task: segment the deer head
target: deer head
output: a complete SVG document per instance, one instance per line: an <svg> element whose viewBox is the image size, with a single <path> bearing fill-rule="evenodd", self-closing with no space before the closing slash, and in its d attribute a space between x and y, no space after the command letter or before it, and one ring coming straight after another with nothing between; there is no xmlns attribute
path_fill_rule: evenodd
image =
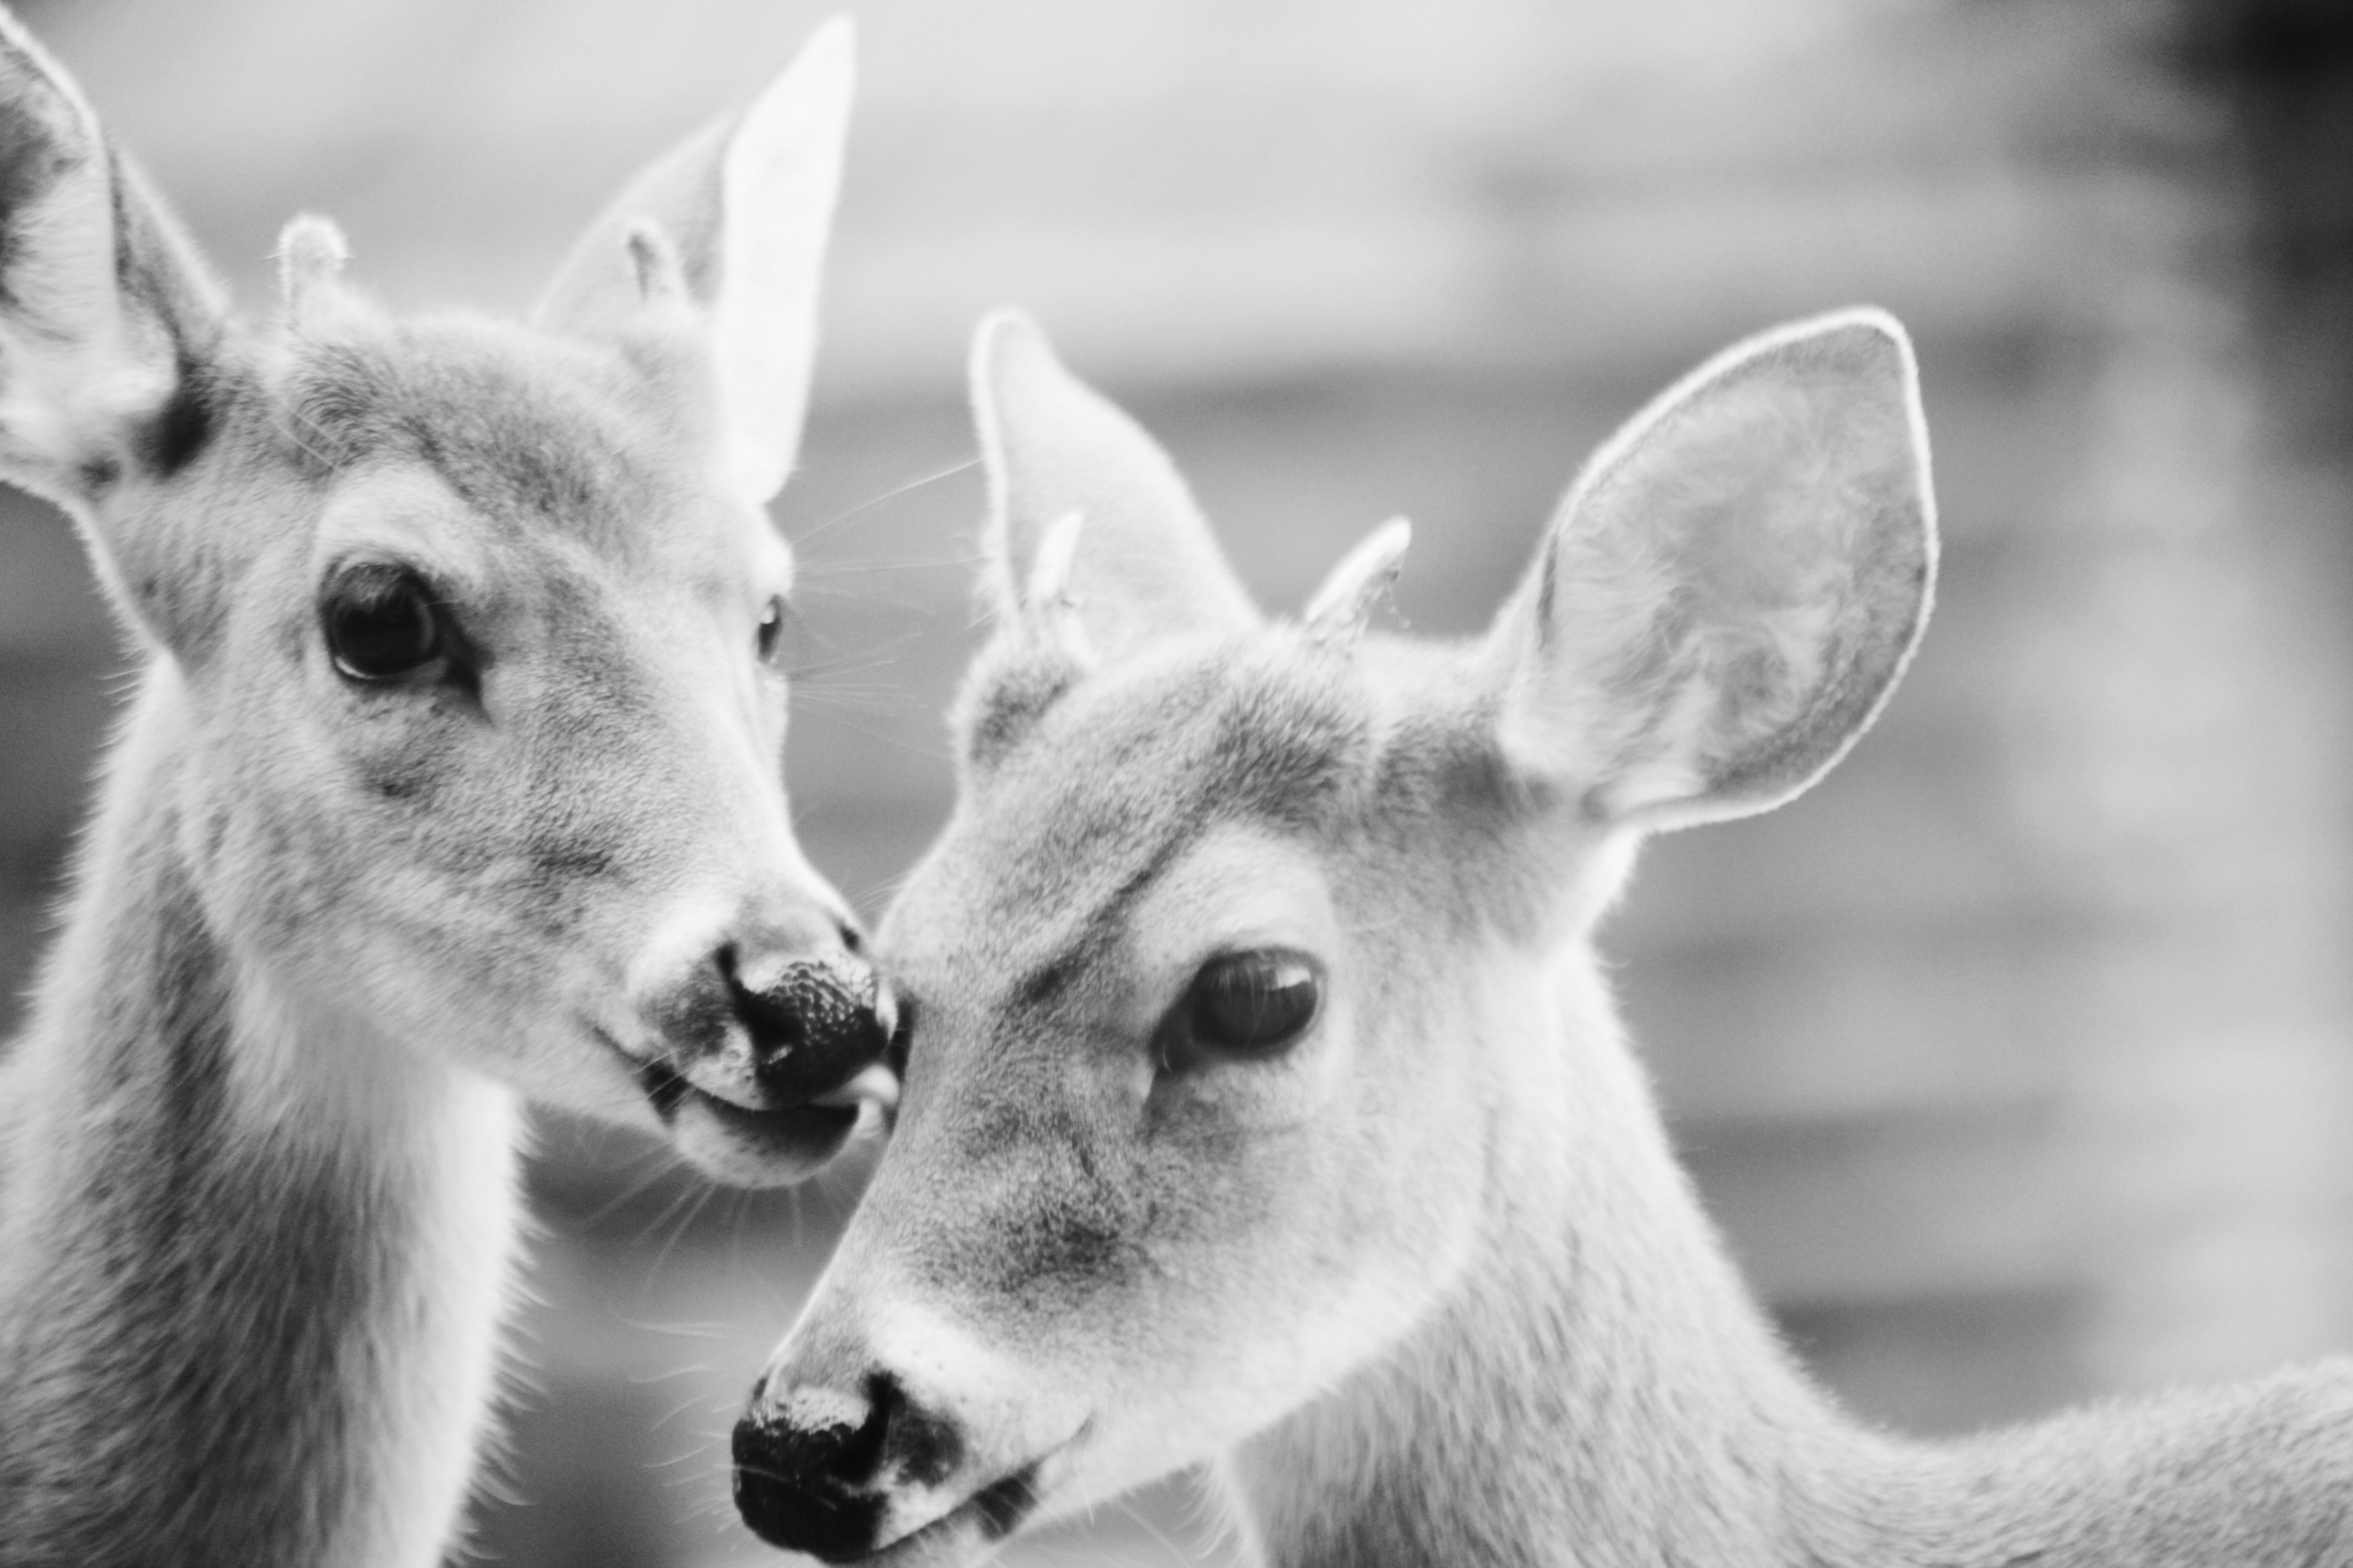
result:
<svg viewBox="0 0 2353 1568"><path fill-rule="evenodd" d="M764 1378L736 1436L738 1503L760 1534L831 1561L969 1557L1031 1515L1076 1510L1174 1468L1214 1458L1372 1366L1464 1289L1465 1268L1517 1200L1508 1173L1598 1156L1575 1135L1579 1071L1631 1075L1584 945L1643 832L1764 810L1806 789L1868 725L1907 658L1926 616L1934 556L1922 424L1909 346L1892 319L1864 310L1803 322L1734 348L1664 395L1590 460L1489 634L1457 645L1405 642L1362 626L1405 542L1392 524L1344 561L1298 624L1256 613L1166 458L1131 421L1065 372L1033 326L1000 317L980 333L973 383L994 495L985 591L998 624L962 696L960 798L952 821L891 909L881 945L913 1016L896 1137L839 1252Z"/></svg>
<svg viewBox="0 0 2353 1568"><path fill-rule="evenodd" d="M848 24L829 24L746 113L690 140L635 182L581 242L529 326L463 315L397 317L344 281L344 243L325 219L300 217L285 231L276 308L240 315L68 78L12 20L0 16L0 474L52 500L75 519L122 624L152 660L140 715L117 768L158 770L186 872L234 966L241 1021L290 1058L254 1066L257 1094L320 1087L332 1102L374 1103L416 1051L488 1073L538 1099L659 1129L713 1174L750 1183L794 1178L834 1152L860 1114L846 1087L880 1055L891 1025L847 908L797 847L779 777L786 690L778 646L793 561L763 510L793 467L813 353L820 257L835 199L853 68Z"/></svg>

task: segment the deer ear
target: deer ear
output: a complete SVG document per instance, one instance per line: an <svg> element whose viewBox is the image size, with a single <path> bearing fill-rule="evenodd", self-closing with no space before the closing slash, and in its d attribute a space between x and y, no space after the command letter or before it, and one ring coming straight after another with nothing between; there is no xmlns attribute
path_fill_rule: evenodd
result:
<svg viewBox="0 0 2353 1568"><path fill-rule="evenodd" d="M1505 750L1521 766L1575 788L1594 817L1640 827L1666 827L1763 811L1798 794L1831 767L1874 718L1915 647L1930 605L1936 548L1926 434L1910 342L1892 317L1859 310L1797 324L1735 347L1671 389L1600 450L1570 493L1524 584L1492 633Z"/></svg>
<svg viewBox="0 0 2353 1568"><path fill-rule="evenodd" d="M1258 615L1220 553L1194 500L1165 452L1134 420L1067 371L1035 322L1016 312L999 312L982 323L976 339L970 372L975 411L991 494L983 592L1002 622L1054 636L1054 625L1076 623L1089 654L1114 660L1164 637L1247 627Z"/></svg>
<svg viewBox="0 0 2353 1568"><path fill-rule="evenodd" d="M171 479L208 450L218 424L218 357L227 301L167 211L111 145L76 86L5 10L0 10L0 476L54 500L74 518L116 606L169 645L186 650L199 638L212 606L191 559L205 547L202 536L177 510L104 503L129 486Z"/></svg>
<svg viewBox="0 0 2353 1568"><path fill-rule="evenodd" d="M705 320L730 468L743 491L763 502L779 491L797 458L813 368L823 256L837 200L855 76L854 30L846 16L820 25L786 71L739 117L692 136L646 170L590 227L540 303L535 319L550 329L607 336L636 320L650 305L681 295Z"/></svg>
<svg viewBox="0 0 2353 1568"><path fill-rule="evenodd" d="M206 370L226 313L226 301L166 211L111 145L75 84L5 11L0 11L0 473L79 512L131 469L169 476L201 450L210 429Z"/></svg>

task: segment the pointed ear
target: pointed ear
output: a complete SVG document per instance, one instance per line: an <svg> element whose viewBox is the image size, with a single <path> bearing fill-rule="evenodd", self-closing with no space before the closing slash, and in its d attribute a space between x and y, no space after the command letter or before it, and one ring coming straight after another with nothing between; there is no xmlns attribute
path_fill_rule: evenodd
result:
<svg viewBox="0 0 2353 1568"><path fill-rule="evenodd" d="M1731 349L1661 397L1597 454L1563 506L1528 577L1493 632L1505 750L1522 766L1574 788L1599 819L1651 829L1759 812L1797 795L1830 768L1874 718L1912 652L1928 612L1936 550L1926 434L1912 349L1895 320L1860 310L1792 325Z"/></svg>
<svg viewBox="0 0 2353 1568"><path fill-rule="evenodd" d="M211 431L208 368L226 312L226 301L166 211L111 145L76 86L5 11L0 11L0 473L81 515L112 558L100 565L124 576L137 569L90 514L90 505L131 470L167 478L198 454Z"/></svg>
<svg viewBox="0 0 2353 1568"><path fill-rule="evenodd" d="M543 326L593 337L611 335L653 307L682 298L705 320L729 466L744 492L764 502L779 491L796 459L813 368L823 256L837 200L855 76L854 31L848 16L837 16L818 27L788 68L741 117L691 137L643 173L589 229L544 296L535 317Z"/></svg>
<svg viewBox="0 0 2353 1568"><path fill-rule="evenodd" d="M1041 331L1023 314L1001 311L984 321L975 340L971 373L976 417L991 492L991 512L984 544L984 595L1002 624L1052 635L1052 623L1074 617L1091 654L1113 661L1164 637L1253 626L1258 615L1220 553L1192 497L1166 454L1133 419L1065 370ZM1070 558L1039 572L1039 553L1058 538Z"/></svg>

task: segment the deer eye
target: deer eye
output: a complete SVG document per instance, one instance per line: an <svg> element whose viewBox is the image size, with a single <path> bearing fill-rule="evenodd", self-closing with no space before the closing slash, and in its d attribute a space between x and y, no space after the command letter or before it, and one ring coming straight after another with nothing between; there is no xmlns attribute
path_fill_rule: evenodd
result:
<svg viewBox="0 0 2353 1568"><path fill-rule="evenodd" d="M784 619L784 605L781 597L772 597L766 601L756 634L757 656L762 662L772 662L779 646Z"/></svg>
<svg viewBox="0 0 2353 1568"><path fill-rule="evenodd" d="M348 679L364 682L388 681L416 673L443 657L446 637L441 616L427 586L406 569L385 564L364 564L337 575L327 591L322 611L327 643L337 669Z"/></svg>
<svg viewBox="0 0 2353 1568"><path fill-rule="evenodd" d="M1293 1042L1312 1025L1319 1009L1322 983L1316 965L1302 954L1275 949L1225 954L1208 962L1195 976L1181 1007L1189 1040L1216 1052L1240 1056L1267 1055Z"/></svg>

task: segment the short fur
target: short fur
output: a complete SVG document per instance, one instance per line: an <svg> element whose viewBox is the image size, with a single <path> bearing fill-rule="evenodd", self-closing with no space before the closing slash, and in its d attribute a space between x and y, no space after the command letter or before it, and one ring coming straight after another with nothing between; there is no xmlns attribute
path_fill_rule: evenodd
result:
<svg viewBox="0 0 2353 1568"><path fill-rule="evenodd" d="M825 1110L811 1130L695 1097L717 950L742 968L806 951L846 963L843 906L794 845L778 778L784 680L758 652L763 608L789 584L789 556L762 511L797 444L816 279L848 91L848 35L838 24L778 89L803 147L717 127L638 186L561 275L538 328L464 317L396 320L342 283L343 241L316 217L289 228L279 312L239 319L57 67L0 12L0 474L58 501L78 524L142 664L24 1034L0 1056L0 1563L11 1568L428 1568L449 1547L484 1425L519 1232L519 1095L661 1131L720 1175L791 1178L838 1149L853 1111ZM364 679L335 663L326 633L338 575L356 564L412 572L431 592L450 678ZM797 215L732 283L708 252L731 233L718 171L752 149L782 176L733 179L732 200ZM666 247L672 228L698 265L701 293L638 288L624 231ZM772 338L732 342L729 376L711 351L712 319L748 289Z"/></svg>
<svg viewBox="0 0 2353 1568"><path fill-rule="evenodd" d="M1908 344L1889 318L1849 311L1735 348L1668 394L1594 460L1488 637L1451 647L1265 623L1248 608L1179 486L1017 320L984 328L975 377L1000 505L1018 518L1114 491L1127 498L1106 545L1082 531L1071 607L1107 655L1089 666L1060 658L1024 599L1023 531L1000 525L986 581L1002 623L963 705L965 766L955 817L894 903L881 939L915 1016L899 1129L850 1231L738 1427L738 1496L755 1529L836 1561L966 1562L1019 1520L1078 1511L1175 1468L1217 1463L1267 1560L1284 1568L1479 1563L1621 1568L2099 1568L2353 1563L2353 1364L2336 1363L2227 1389L2093 1408L1953 1445L1910 1444L1860 1426L1808 1382L1741 1281L1676 1162L1588 942L1643 829L1745 814L1789 797L1835 762L1884 700L1919 634L1936 559L1923 433ZM1305 955L1323 974L1321 1013L1287 1046L1237 1057L1191 1040L1187 993L1207 961L1261 948ZM1354 604L1368 563L1360 551L1314 604ZM818 1409L849 1446L795 1424ZM1019 454L1069 468L1040 480Z"/></svg>

